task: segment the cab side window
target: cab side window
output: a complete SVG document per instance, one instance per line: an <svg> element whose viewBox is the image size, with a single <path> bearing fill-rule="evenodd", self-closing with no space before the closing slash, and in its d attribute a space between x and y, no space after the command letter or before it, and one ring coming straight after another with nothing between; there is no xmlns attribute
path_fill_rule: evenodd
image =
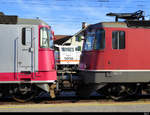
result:
<svg viewBox="0 0 150 115"><path fill-rule="evenodd" d="M112 48L115 49L125 49L125 32L123 31L113 31L112 34Z"/></svg>
<svg viewBox="0 0 150 115"><path fill-rule="evenodd" d="M105 30L97 30L96 33L94 47L94 49L99 50L106 48L105 47Z"/></svg>
<svg viewBox="0 0 150 115"><path fill-rule="evenodd" d="M32 28L28 27L24 28L22 28L22 45L30 46L31 45L32 37Z"/></svg>
<svg viewBox="0 0 150 115"><path fill-rule="evenodd" d="M26 38L25 40L26 36L26 28L22 28L22 45L26 45Z"/></svg>

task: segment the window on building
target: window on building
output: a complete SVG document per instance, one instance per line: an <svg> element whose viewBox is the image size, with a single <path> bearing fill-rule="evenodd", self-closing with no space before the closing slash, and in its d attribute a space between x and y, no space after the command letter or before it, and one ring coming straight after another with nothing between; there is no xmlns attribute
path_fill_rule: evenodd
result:
<svg viewBox="0 0 150 115"><path fill-rule="evenodd" d="M74 49L77 51L81 51L81 46L78 46Z"/></svg>
<svg viewBox="0 0 150 115"><path fill-rule="evenodd" d="M77 37L76 35L75 41L80 42L84 39L84 36L82 35L78 35Z"/></svg>
<svg viewBox="0 0 150 115"><path fill-rule="evenodd" d="M106 48L105 47L105 30L104 30L100 29L102 30L97 30L96 33L94 44L94 49L98 50Z"/></svg>
<svg viewBox="0 0 150 115"><path fill-rule="evenodd" d="M79 41L79 37L77 35L75 41Z"/></svg>
<svg viewBox="0 0 150 115"><path fill-rule="evenodd" d="M112 34L112 48L115 49L125 49L125 32L123 31L113 31Z"/></svg>

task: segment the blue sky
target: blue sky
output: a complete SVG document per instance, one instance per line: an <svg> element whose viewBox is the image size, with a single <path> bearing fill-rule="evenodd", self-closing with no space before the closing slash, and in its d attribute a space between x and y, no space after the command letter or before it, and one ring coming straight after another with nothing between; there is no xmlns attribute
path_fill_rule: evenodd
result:
<svg viewBox="0 0 150 115"><path fill-rule="evenodd" d="M103 21L112 21L115 19L114 18L106 16L106 13L113 12L117 13L134 12L138 10L142 10L145 11L145 15L147 19L150 19L150 0L0 0L0 11L4 12L7 15L17 15L21 18L34 18L38 17L46 22L50 25L51 25L55 33L55 35L72 35L79 31L81 28L81 23L83 22L87 22L88 24L92 24L97 23Z"/></svg>

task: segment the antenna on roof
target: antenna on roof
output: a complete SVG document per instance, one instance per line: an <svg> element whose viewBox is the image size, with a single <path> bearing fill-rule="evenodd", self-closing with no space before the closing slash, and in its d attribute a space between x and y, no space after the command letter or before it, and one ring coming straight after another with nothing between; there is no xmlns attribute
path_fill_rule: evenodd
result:
<svg viewBox="0 0 150 115"><path fill-rule="evenodd" d="M142 18L143 21L145 16L143 15L144 11L140 10L137 11L133 13L109 13L105 15L108 16L115 16L115 21L118 22L119 17L120 19L124 19L128 21L131 20L140 20Z"/></svg>

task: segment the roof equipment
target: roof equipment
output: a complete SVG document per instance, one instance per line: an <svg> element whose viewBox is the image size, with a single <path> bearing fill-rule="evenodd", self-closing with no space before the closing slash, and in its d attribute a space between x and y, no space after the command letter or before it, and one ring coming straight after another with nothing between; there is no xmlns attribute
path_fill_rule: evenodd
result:
<svg viewBox="0 0 150 115"><path fill-rule="evenodd" d="M128 21L131 20L140 20L140 19L144 20L144 14L143 16L144 11L140 10L137 11L133 13L109 13L105 15L110 16L115 16L115 21L118 22L119 17L120 19L124 19Z"/></svg>

